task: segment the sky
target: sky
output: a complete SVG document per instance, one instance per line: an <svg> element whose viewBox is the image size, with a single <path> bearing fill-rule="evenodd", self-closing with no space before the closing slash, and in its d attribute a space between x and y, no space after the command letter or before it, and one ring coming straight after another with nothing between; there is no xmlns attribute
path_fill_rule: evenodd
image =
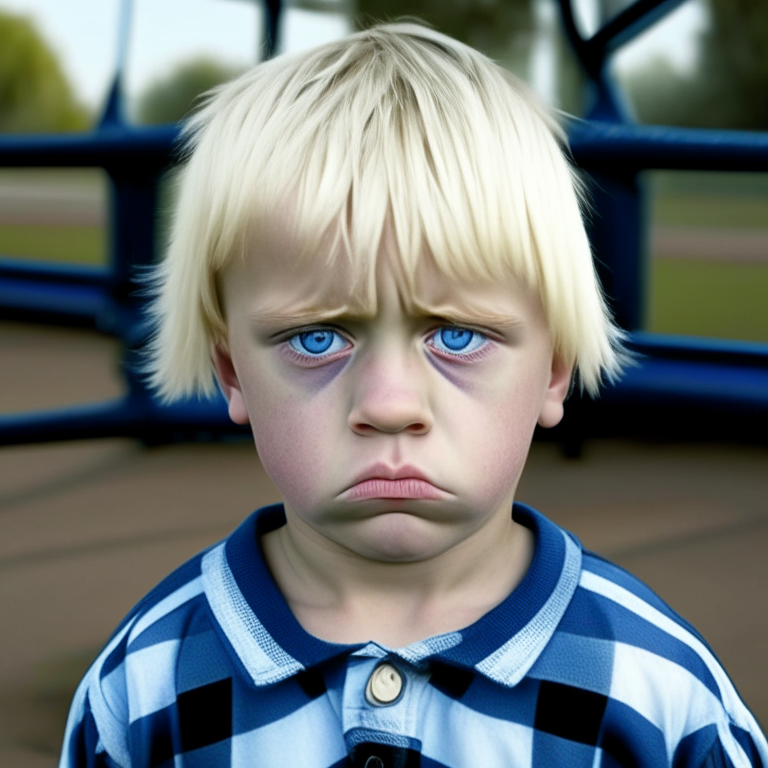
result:
<svg viewBox="0 0 768 768"><path fill-rule="evenodd" d="M227 64L243 67L256 62L262 29L261 2L250 0L133 0L125 70L125 85L129 95L134 95L165 74L178 62L201 55L211 56ZM104 100L118 59L120 21L122 0L0 0L0 9L31 15L46 39L60 56L66 73L80 98L93 108ZM291 8L284 18L285 50L295 50L343 36L348 33L348 24L342 16L312 14Z"/></svg>
<svg viewBox="0 0 768 768"><path fill-rule="evenodd" d="M176 63L201 55L208 55L233 66L242 67L255 63L261 34L261 3L256 0L132 0L132 19L129 31L125 71L125 84L129 97L137 94L153 81L163 77ZM0 9L33 16L40 30L59 55L80 99L94 109L104 101L118 58L121 4L127 0L0 0ZM637 68L654 56L666 56L678 69L685 70L695 65L697 35L708 23L701 0L688 0L664 20L624 49L617 58L617 66L624 70ZM284 21L283 50L298 50L348 34L349 26L343 15L320 14L289 8ZM548 32L558 23L552 0L540 0L539 16L543 31L537 38L533 55L533 84L547 97L555 91L552 81L554 71L549 54ZM594 0L574 0L587 24L594 8Z"/></svg>

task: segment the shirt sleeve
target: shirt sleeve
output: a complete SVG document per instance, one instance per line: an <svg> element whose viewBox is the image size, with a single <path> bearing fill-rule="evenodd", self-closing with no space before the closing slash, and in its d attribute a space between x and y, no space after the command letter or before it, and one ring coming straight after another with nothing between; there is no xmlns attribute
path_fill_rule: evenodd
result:
<svg viewBox="0 0 768 768"><path fill-rule="evenodd" d="M129 622L116 633L85 675L74 696L66 727L59 768L132 768L128 736L128 706L124 658L127 635L131 624Z"/></svg>
<svg viewBox="0 0 768 768"><path fill-rule="evenodd" d="M692 766L692 768L735 768L734 763L729 756L722 743L718 738L707 753L702 762L697 766ZM755 768L763 768L763 763L758 752L758 749L756 744L749 734L745 734L741 746L745 748L745 753L749 761L749 765Z"/></svg>
<svg viewBox="0 0 768 768"><path fill-rule="evenodd" d="M677 745L671 758L671 765L675 768L768 768L768 744L759 726L747 709L741 703L740 724L737 724L728 712L721 710L719 718L713 718L711 722L684 736Z"/></svg>
<svg viewBox="0 0 768 768"><path fill-rule="evenodd" d="M100 738L96 722L91 709L87 694L79 706L77 700L73 704L66 730L59 768L127 768L118 764L108 755Z"/></svg>

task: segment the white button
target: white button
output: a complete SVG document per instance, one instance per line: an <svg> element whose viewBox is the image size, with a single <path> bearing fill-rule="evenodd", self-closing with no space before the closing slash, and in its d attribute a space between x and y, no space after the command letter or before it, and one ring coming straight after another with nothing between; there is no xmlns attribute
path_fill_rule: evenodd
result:
<svg viewBox="0 0 768 768"><path fill-rule="evenodd" d="M374 705L380 706L393 703L401 694L403 686L403 680L399 671L392 664L384 663L376 667L369 679L366 688L365 695L368 702Z"/></svg>

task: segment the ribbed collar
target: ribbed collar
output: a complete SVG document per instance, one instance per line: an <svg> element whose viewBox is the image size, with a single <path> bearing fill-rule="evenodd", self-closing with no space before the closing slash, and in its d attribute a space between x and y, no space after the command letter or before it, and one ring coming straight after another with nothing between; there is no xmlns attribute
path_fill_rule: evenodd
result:
<svg viewBox="0 0 768 768"><path fill-rule="evenodd" d="M411 663L435 660L476 671L504 685L511 686L520 681L551 638L575 591L581 571L581 547L577 540L527 505L514 504L513 519L533 531L535 539L535 550L530 568L518 586L505 600L467 628L421 641L400 649L392 649L373 643L366 645L345 645L326 642L307 633L297 621L274 582L264 561L258 542L262 535L285 524L285 514L281 503L257 510L221 545L207 553L203 563L204 588L215 617L243 666L256 685L271 684L338 656L364 650L398 656Z"/></svg>

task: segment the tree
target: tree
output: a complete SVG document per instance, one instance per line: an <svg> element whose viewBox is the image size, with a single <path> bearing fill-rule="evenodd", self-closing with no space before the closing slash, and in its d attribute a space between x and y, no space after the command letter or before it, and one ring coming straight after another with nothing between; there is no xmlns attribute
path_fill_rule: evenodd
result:
<svg viewBox="0 0 768 768"><path fill-rule="evenodd" d="M711 95L707 103L708 119L727 127L749 129L768 129L768 4L763 0L709 0L711 23L702 40L701 74L702 88L707 87Z"/></svg>
<svg viewBox="0 0 768 768"><path fill-rule="evenodd" d="M763 0L708 0L710 24L700 39L698 65L692 73L678 73L666 60L656 59L628 79L627 90L641 122L686 126L755 130L768 130L768 4Z"/></svg>
<svg viewBox="0 0 768 768"><path fill-rule="evenodd" d="M32 19L0 11L0 132L51 132L81 130L86 128L90 122L87 110L77 102L72 89L55 55L37 30Z"/></svg>
<svg viewBox="0 0 768 768"><path fill-rule="evenodd" d="M656 55L641 68L626 76L624 82L629 100L636 117L643 123L680 126L702 126L698 103L706 97L701 91L701 80L694 74L680 73L668 58Z"/></svg>
<svg viewBox="0 0 768 768"><path fill-rule="evenodd" d="M150 84L138 99L137 116L138 122L145 124L156 124L179 121L194 107L201 94L237 75L239 71L207 57L202 57L179 64L169 75Z"/></svg>

